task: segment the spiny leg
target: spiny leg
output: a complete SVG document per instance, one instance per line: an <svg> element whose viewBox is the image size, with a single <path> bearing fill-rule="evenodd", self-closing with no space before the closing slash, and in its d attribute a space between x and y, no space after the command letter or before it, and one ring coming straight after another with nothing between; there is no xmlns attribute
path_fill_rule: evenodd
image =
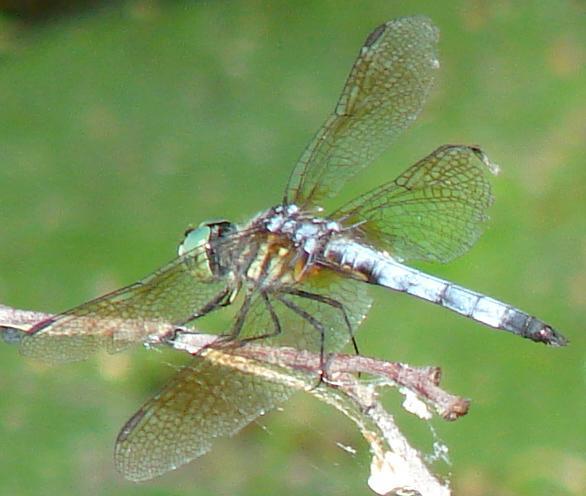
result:
<svg viewBox="0 0 586 496"><path fill-rule="evenodd" d="M360 355L356 339L355 339L352 325L349 319L345 308L343 304L333 298L323 295L302 290L294 288L282 288L281 292L308 299L322 303L330 306L341 312L356 355Z"/></svg>
<svg viewBox="0 0 586 496"><path fill-rule="evenodd" d="M234 289L228 287L221 291L217 294L201 308L192 314L188 318L181 322L176 325L179 326L184 326L193 321L201 317L218 308L226 307L231 304L230 296Z"/></svg>
<svg viewBox="0 0 586 496"><path fill-rule="evenodd" d="M269 313L273 326L273 332L268 332L261 335L255 336L246 337L241 341L253 341L261 339L269 338L279 336L282 332L282 328L278 316L275 311L273 306L268 296L265 292L261 292L261 297Z"/></svg>
<svg viewBox="0 0 586 496"><path fill-rule="evenodd" d="M253 298L257 291L270 315L274 330L273 332L269 332L256 336L249 336L242 339L242 342L250 341L277 336L282 333L282 329L278 317L270 301L266 292L261 289L261 288L267 277L269 272L269 265L265 259L260 267L260 273L256 282L255 288L247 293L244 301L242 305L238 316L234 324L230 336L234 340L241 332L253 302ZM255 255L258 253L258 246Z"/></svg>
<svg viewBox="0 0 586 496"><path fill-rule="evenodd" d="M244 298L244 300L241 306L236 319L229 334L225 337L230 340L234 340L240 335L251 306L253 297L253 293L248 291Z"/></svg>
<svg viewBox="0 0 586 496"><path fill-rule="evenodd" d="M225 307L231 304L230 296L233 291L232 288L228 287L218 293L200 309L190 315L187 319L175 324L175 328L170 339L172 341L176 337L178 333L185 334L198 334L198 332L192 332L185 328L186 325L197 319L206 315L212 311L216 310L216 309Z"/></svg>
<svg viewBox="0 0 586 496"><path fill-rule="evenodd" d="M325 347L325 329L322 323L302 308L278 294L276 293L275 298L292 311L308 322L315 329L320 333L320 359L319 380L315 387L318 387L322 382L325 375L325 361L324 357Z"/></svg>

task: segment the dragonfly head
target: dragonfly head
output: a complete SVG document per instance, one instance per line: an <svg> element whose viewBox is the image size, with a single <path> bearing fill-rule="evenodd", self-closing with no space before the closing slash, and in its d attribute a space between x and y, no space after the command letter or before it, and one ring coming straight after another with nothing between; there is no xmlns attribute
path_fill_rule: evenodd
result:
<svg viewBox="0 0 586 496"><path fill-rule="evenodd" d="M185 231L185 237L178 247L178 255L181 256L198 248L209 247L212 243L237 229L234 224L226 220L203 221L197 228L190 228Z"/></svg>

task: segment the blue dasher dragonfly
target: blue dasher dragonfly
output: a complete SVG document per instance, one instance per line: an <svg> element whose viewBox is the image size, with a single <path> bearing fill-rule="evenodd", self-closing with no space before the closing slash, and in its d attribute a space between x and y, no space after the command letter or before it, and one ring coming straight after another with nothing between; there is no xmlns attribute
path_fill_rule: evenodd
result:
<svg viewBox="0 0 586 496"><path fill-rule="evenodd" d="M323 354L339 351L353 339L371 304L367 285L378 285L432 302L490 327L554 346L565 345L565 338L544 322L510 305L404 265L405 260L447 262L467 251L482 233L487 211L493 200L487 175L497 169L477 146L443 145L392 180L324 216L320 202L337 194L345 183L370 163L417 117L429 92L439 65L437 53L438 31L429 19L420 16L395 19L378 27L368 36L353 66L336 107L300 157L291 174L281 203L239 225L226 221L209 222L187 232L174 260L145 279L36 324L19 342L23 354L54 362L81 360L100 350L116 353L136 343L166 343L179 329L190 328L199 333L207 316L226 307L235 309L231 326L217 338L237 346L246 341L263 339L263 344L294 347ZM196 357L130 419L117 438L115 453L116 466L127 479L147 480L186 463L209 450L214 438L231 435L291 394L284 386Z"/></svg>

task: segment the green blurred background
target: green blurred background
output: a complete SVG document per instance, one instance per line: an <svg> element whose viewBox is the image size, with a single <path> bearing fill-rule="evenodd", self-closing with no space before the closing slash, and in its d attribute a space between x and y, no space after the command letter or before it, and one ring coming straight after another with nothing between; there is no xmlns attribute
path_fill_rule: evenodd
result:
<svg viewBox="0 0 586 496"><path fill-rule="evenodd" d="M385 359L443 366L445 388L473 399L471 414L455 423L431 422L439 438L450 447L451 465L436 464L434 470L450 475L458 495L586 495L586 164L586 8L583 2L381 1L355 2L190 2L178 1L109 2L72 11L38 8L39 2L0 4L0 157L0 303L54 313L136 280L172 258L185 226L218 216L239 221L279 201L293 162L333 106L359 46L373 26L400 15L427 13L441 29L441 72L430 102L416 124L378 161L345 190L339 202L391 178L442 143L479 143L503 170L493 181L496 200L487 232L469 254L447 266L421 265L425 270L507 301L554 324L572 340L568 349L553 349L489 330L446 311L402 295L375 289L376 304L358 336L362 351ZM368 494L369 453L351 422L302 394L231 439L219 442L208 455L164 477L139 485L124 481L115 471L111 455L116 433L130 415L174 372L174 356L141 350L53 368L22 358L12 346L0 345L0 494L153 495L255 494ZM399 413L399 420L417 446L429 453L434 437L429 426ZM356 447L356 456L342 450L336 443Z"/></svg>

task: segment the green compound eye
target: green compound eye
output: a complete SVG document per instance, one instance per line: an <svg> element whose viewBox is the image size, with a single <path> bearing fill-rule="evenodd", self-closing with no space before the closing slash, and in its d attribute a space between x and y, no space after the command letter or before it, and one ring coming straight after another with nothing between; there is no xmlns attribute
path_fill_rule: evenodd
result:
<svg viewBox="0 0 586 496"><path fill-rule="evenodd" d="M202 247L209 241L212 231L210 227L206 224L207 225L200 225L198 228L186 231L185 238L178 248L178 255L182 256L186 253L191 251L197 248Z"/></svg>

